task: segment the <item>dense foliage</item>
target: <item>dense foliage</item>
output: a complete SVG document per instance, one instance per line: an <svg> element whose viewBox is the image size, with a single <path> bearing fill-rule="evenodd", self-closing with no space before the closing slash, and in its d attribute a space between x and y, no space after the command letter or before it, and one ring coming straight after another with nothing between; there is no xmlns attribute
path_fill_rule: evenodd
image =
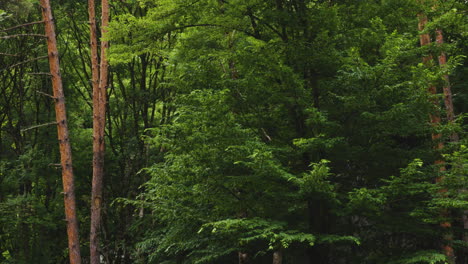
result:
<svg viewBox="0 0 468 264"><path fill-rule="evenodd" d="M468 211L468 150L465 132L468 95L468 6L465 0L423 1L408 0L330 1L312 0L130 0L112 2L112 19L107 38L111 43L109 58L111 67L106 122L106 168L101 246L102 258L105 263L240 263L241 254L251 263L271 263L273 256L281 255L283 263L451 263L441 248L448 245L455 250L456 264L468 263L468 236L463 220ZM0 263L67 263L67 249L59 159L50 82L42 24L6 29L41 19L38 3L32 0L2 0L0 7ZM88 255L92 163L92 88L86 1L53 1L72 141L82 253L85 260ZM442 91L447 84L445 75L450 79L456 119L453 123L447 120ZM419 34L428 33L435 39L435 29L442 30L445 43L419 46ZM423 32L418 30L418 17L426 14L429 21ZM440 66L436 57L442 53L447 53L448 63ZM442 149L435 148L438 142L430 136L441 132ZM429 115L441 116L441 124L431 124ZM422 57L433 56L433 63L422 63ZM437 86L437 96L428 92L429 86ZM459 141L449 140L455 132Z"/></svg>

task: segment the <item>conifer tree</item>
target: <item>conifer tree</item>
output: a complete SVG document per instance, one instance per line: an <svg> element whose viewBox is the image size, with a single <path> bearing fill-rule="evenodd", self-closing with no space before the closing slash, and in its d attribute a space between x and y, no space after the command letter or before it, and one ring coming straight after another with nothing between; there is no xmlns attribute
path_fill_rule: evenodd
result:
<svg viewBox="0 0 468 264"><path fill-rule="evenodd" d="M81 262L77 212L76 206L75 193L74 178L72 162L72 155L67 122L65 102L65 96L63 91L62 80L60 72L59 56L56 37L54 21L49 0L41 0L42 15L44 22L47 39L48 54L52 83L58 133L58 139L60 147L61 166L63 185L63 192L65 204L65 212L67 228L68 241L70 264L80 264Z"/></svg>

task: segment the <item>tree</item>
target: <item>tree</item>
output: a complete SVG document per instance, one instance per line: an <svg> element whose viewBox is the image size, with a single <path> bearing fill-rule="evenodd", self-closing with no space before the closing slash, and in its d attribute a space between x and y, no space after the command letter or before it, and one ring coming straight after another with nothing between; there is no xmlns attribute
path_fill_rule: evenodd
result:
<svg viewBox="0 0 468 264"><path fill-rule="evenodd" d="M76 206L74 180L74 176L73 172L71 147L69 139L69 133L67 123L65 100L60 72L59 59L51 7L48 0L41 0L42 14L44 22L47 39L48 55L49 59L50 71L52 77L53 97L55 104L55 108L59 142L60 148L61 165L64 195L68 240L70 264L80 264L81 262L78 228L78 221L76 213Z"/></svg>
<svg viewBox="0 0 468 264"><path fill-rule="evenodd" d="M406 11L416 14L417 6L411 1L398 2L389 0L383 4L376 1L359 2L341 1L337 3L304 1L248 2L242 1L215 3L199 1L191 3L175 1L154 3L148 0L144 16L124 15L117 18L111 32L116 40L130 34L135 43L118 49L114 57L136 56L154 47L151 40L169 33L180 34L174 49L169 51L168 67L174 67L170 83L177 88L175 121L155 130L152 136L155 150L164 146L163 160L149 167L148 172L153 177L145 187L144 200L128 202L135 206L147 206L157 217L144 216L164 226L160 230L148 235L139 245L142 257L147 252L157 252L141 262L180 259L190 256L199 261L231 261L239 255L233 253L240 248L251 257L260 251L255 261L264 261L259 255L265 254L260 245L264 242L239 235L250 231L249 225L262 230L258 236L266 238L270 227L277 236L296 229L313 237L359 233L362 243L353 261L360 263L380 261L406 259L406 251L437 247L441 236L418 240L409 234L421 224L420 219L413 219L408 226L398 227L408 219L395 213L385 232L379 231L380 222L387 223L384 217L374 220L353 210L344 212L336 205L348 202L345 197L355 189L379 186L415 158L420 157L429 162L436 156L427 137L432 129L425 120L434 107L427 94L427 80L440 71L419 66L421 49L415 45L417 39L416 20L404 15ZM285 203L276 210L286 215L263 215L258 217L296 223L281 229L268 222L263 229L255 217L260 210L249 210L245 220L234 212L217 215L221 220L210 222L210 216L200 215L186 208L231 208L237 206L223 202L219 193L205 200L221 200L217 206L196 198L196 190L207 188L203 176L211 180L237 170L229 161L231 157L221 150L229 148L229 138L244 138L225 133L223 144L213 134L224 126L250 129L254 133L246 138L258 138L269 149L279 168L291 178L303 179L309 174L309 165L318 163L325 158L330 160L330 181L340 187L324 194L318 190L297 194L298 185L285 185L281 194L289 194L298 200L279 199ZM324 262L337 261L354 251L353 246L340 247L335 240L331 246L296 246L295 250L309 251L309 261L320 259ZM200 245L182 234L194 232L204 221L207 227L215 225L219 241L233 241L230 248L221 248L216 239L211 238L212 244ZM248 197L255 191L243 186L244 177L232 179L233 193L239 192L242 201L267 211L268 203ZM220 112L233 115L233 125L227 125L225 120L216 116ZM284 250L284 257L304 262L289 248ZM387 253L381 251L390 238L397 241ZM209 98L221 96L219 91L224 91L220 106ZM188 215L187 219L179 221L166 215ZM247 173L252 181L263 173L256 172ZM275 186L275 180L263 185L255 182L254 186ZM269 252L279 250L281 246L273 243ZM235 65L236 78L232 78L232 65ZM207 168L206 175L195 168ZM292 208L288 216L282 208ZM207 109L204 99L210 103L211 108ZM423 230L430 230L434 226L427 225ZM209 236L205 229L199 235ZM248 151L240 156L252 156ZM230 140L234 147L240 143ZM198 241L210 240L202 236ZM235 32L227 38L226 32ZM175 245L166 251L172 241ZM250 244L244 241L259 242Z"/></svg>
<svg viewBox="0 0 468 264"><path fill-rule="evenodd" d="M321 0L233 0L229 1L187 0L112 1L112 23L103 28L90 7L100 10L101 3L61 0L54 7L63 86L67 99L68 128L72 141L78 221L84 224L96 216L95 200L100 204L99 223L90 233L90 225L80 225L81 237L90 234L92 254L107 263L238 263L242 261L258 263L440 264L449 260L440 247L449 229L453 237L443 243L453 248L459 264L466 262L462 214L467 208L466 138L467 82L467 6L464 0L429 1L424 5L412 0L327 1ZM56 144L55 127L48 125L55 115L49 89L51 80L44 54L43 24L31 0L0 0L0 170L0 263L63 263L68 259L59 170L56 161L60 154L49 146ZM88 165L105 140L105 182L99 197L91 196L93 167ZM100 96L99 58L100 40L113 43L106 53L110 66L107 92ZM442 93L429 94L428 86L443 88L449 77L453 102L453 121L449 120ZM417 14L423 9L429 18L423 31L418 30ZM435 41L429 45L418 45L420 33L428 33ZM436 127L429 120L431 114L440 118ZM459 142L451 142L450 137L455 131L459 136ZM445 171L433 162L444 160ZM436 63L443 52L447 63ZM444 143L444 149L433 149L436 143ZM432 54L431 64L420 62ZM451 223L451 229L441 227L439 223ZM104 104L106 108L103 117L98 111ZM435 143L430 134L440 137Z"/></svg>
<svg viewBox="0 0 468 264"><path fill-rule="evenodd" d="M97 31L95 15L95 4L93 0L88 1L90 28L90 39L92 72L93 94L93 177L92 184L91 207L90 249L91 264L96 264L100 263L99 243L99 231L101 224L101 218L104 169L105 139L105 130L106 110L107 98L108 76L108 66L107 55L109 44L108 40L101 40L101 53L99 67L98 69L97 40ZM103 0L101 5L102 11L101 36L105 38L109 21L109 1Z"/></svg>

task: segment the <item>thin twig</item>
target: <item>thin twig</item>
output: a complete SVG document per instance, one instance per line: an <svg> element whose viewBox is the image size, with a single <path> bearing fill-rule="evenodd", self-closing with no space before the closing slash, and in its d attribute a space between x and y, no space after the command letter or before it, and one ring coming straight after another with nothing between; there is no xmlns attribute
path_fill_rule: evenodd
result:
<svg viewBox="0 0 468 264"><path fill-rule="evenodd" d="M20 25L15 26L10 28L2 29L1 28L0 32L3 32L19 28L24 27L31 25L43 23L45 21L35 21L37 22L33 22Z"/></svg>
<svg viewBox="0 0 468 264"><path fill-rule="evenodd" d="M7 39L19 37L29 37L27 36L34 37L41 37L46 38L47 36L40 34L16 34L14 35L0 36L0 39Z"/></svg>
<svg viewBox="0 0 468 264"><path fill-rule="evenodd" d="M34 72L32 73L26 73L29 75L46 75L51 76L51 74L47 72Z"/></svg>
<svg viewBox="0 0 468 264"><path fill-rule="evenodd" d="M49 94L45 93L41 91L35 91L38 93L45 96L49 97L53 99L55 99L55 97Z"/></svg>
<svg viewBox="0 0 468 264"><path fill-rule="evenodd" d="M12 65L1 70L0 71L4 71L8 69L16 67L21 65L24 64L34 61L42 59L46 59L49 57L47 56L40 56L42 57L38 57L28 60Z"/></svg>
<svg viewBox="0 0 468 264"><path fill-rule="evenodd" d="M0 55L5 56L9 56L18 57L21 55L15 54L1 53L0 54Z"/></svg>
<svg viewBox="0 0 468 264"><path fill-rule="evenodd" d="M58 123L56 122L51 122L49 123L41 124L30 127L29 128L21 129L21 132L23 132L37 128L51 125L55 125Z"/></svg>

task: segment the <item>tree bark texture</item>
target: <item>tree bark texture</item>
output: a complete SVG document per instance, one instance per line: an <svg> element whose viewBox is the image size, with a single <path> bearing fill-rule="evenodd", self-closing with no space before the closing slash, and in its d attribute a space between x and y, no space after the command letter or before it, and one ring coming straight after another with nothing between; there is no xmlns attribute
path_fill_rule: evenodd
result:
<svg viewBox="0 0 468 264"><path fill-rule="evenodd" d="M99 239L99 231L101 223L102 200L104 170L105 140L105 122L107 98L106 92L108 84L108 63L106 55L109 45L109 41L101 41L101 48L100 65L98 61L97 30L95 14L95 4L94 0L88 0L88 6L90 29L90 42L92 66L93 102L93 174L92 183L91 206L90 246L90 264L100 264ZM109 23L109 4L108 0L102 0L101 4L102 12L101 36L105 36L107 32L107 28Z"/></svg>
<svg viewBox="0 0 468 264"><path fill-rule="evenodd" d="M65 215L67 224L67 230L70 264L81 264L79 241L78 222L76 214L76 206L74 186L74 178L72 164L72 156L67 123L65 100L60 72L59 59L53 17L49 0L40 0L40 1L47 39L48 54L53 91L53 95L55 102L55 108L61 159L62 177L64 192Z"/></svg>
<svg viewBox="0 0 468 264"><path fill-rule="evenodd" d="M98 232L100 224L99 222L100 214L100 201L101 195L96 191L100 189L96 185L96 177L103 177L99 174L103 172L103 163L100 151L100 142L104 140L100 136L100 129L101 121L99 120L100 116L100 110L99 105L100 101L99 80L99 65L97 41L97 32L95 8L95 0L88 0L88 7L90 30L90 42L91 60L92 80L91 80L93 92L93 161L92 165L93 169L92 186L91 212L90 235L90 263L95 264L100 263L99 244Z"/></svg>
<svg viewBox="0 0 468 264"><path fill-rule="evenodd" d="M97 28L96 21L95 4L95 0L88 0L88 9L90 29L90 42L91 60L92 78L91 83L92 81L93 93L93 99L98 98L99 76L99 62L98 45ZM93 111L93 115L95 114Z"/></svg>
<svg viewBox="0 0 468 264"><path fill-rule="evenodd" d="M450 243L453 239L450 229L451 229L451 222L445 221L440 223L440 226L445 229L445 233L442 248L443 253L447 256L448 263L455 263L455 259L454 250ZM442 135L439 133L432 133L432 139L436 145L434 147L435 150L439 151L444 148L444 144L441 139L442 139ZM417 15L419 20L418 27L419 31L423 31L428 21L428 20L426 15L421 13ZM429 45L431 41L429 33L420 34L420 45L423 46ZM430 116L431 124L435 127L440 125L441 121L440 116L436 113L431 113ZM446 169L444 160L439 159L434 162L435 166L439 166L439 172L443 173ZM423 57L423 63L427 65L431 63L433 59L432 55L428 55ZM436 87L431 83L428 90L431 95L436 95L437 91ZM441 216L445 217L448 216L448 212L445 210L441 212ZM438 102L435 98L432 103L438 108ZM439 182L443 181L443 177L438 177L435 182ZM440 192L446 192L447 190L442 189Z"/></svg>

